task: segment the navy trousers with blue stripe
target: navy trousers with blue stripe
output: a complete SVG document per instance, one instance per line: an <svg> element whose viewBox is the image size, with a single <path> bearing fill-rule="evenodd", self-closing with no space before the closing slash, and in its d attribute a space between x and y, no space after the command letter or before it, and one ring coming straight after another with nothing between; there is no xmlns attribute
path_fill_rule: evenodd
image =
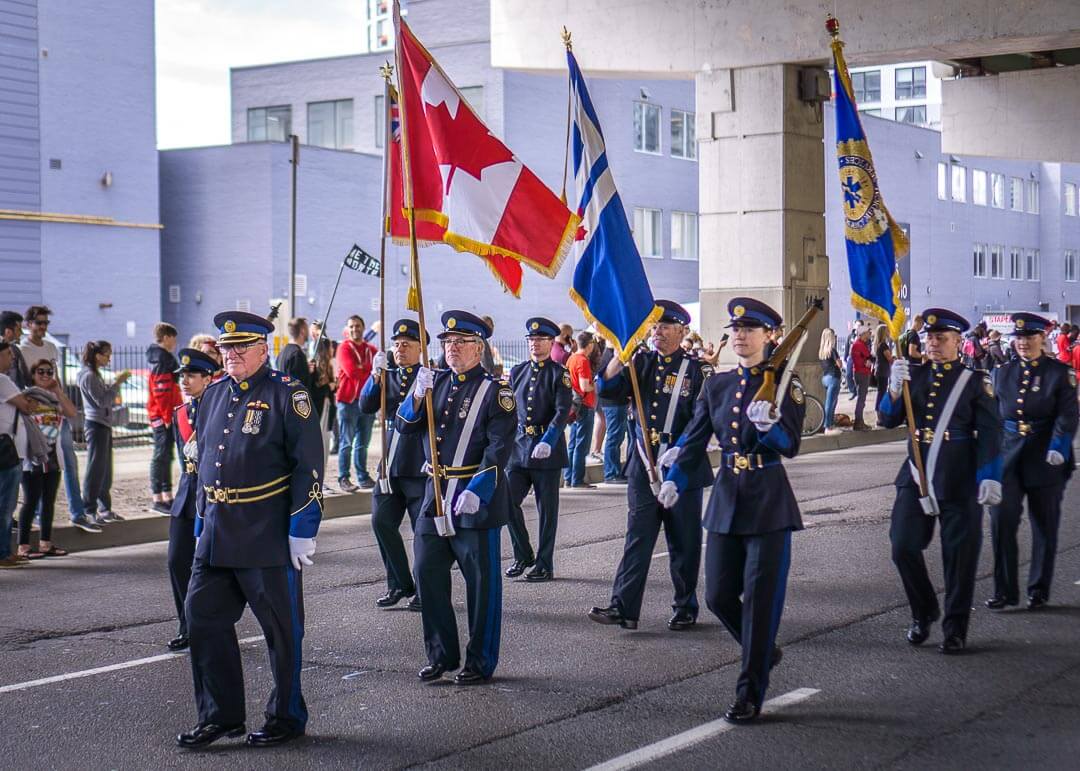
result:
<svg viewBox="0 0 1080 771"><path fill-rule="evenodd" d="M243 673L235 626L247 604L261 626L269 649L271 667L275 684L265 708L266 719L300 731L305 727L308 716L300 685L301 653L304 620L301 575L291 565L265 568L215 568L196 558L187 595L185 613L187 619L195 693L199 722L232 725L246 723Z"/></svg>
<svg viewBox="0 0 1080 771"><path fill-rule="evenodd" d="M458 562L465 581L469 630L469 639L466 649L465 667L488 677L492 675L498 662L501 632L502 588L500 528L480 529L458 528L455 537L444 538L434 534L422 533L414 537L414 566L422 607L422 618L425 646L429 663L453 670L460 665L460 647L451 589L451 570L454 562Z"/></svg>
<svg viewBox="0 0 1080 771"><path fill-rule="evenodd" d="M791 530L785 530L761 535L731 535L707 532L705 564L706 604L742 647L742 665L736 688L737 697L759 706L763 703L769 680L769 671L784 602L790 561Z"/></svg>

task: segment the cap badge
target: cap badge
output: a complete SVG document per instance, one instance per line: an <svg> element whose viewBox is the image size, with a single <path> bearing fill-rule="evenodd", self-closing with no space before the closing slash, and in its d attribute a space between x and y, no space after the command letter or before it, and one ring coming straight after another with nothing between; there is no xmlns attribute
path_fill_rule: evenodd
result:
<svg viewBox="0 0 1080 771"><path fill-rule="evenodd" d="M403 324L399 325L398 330L400 332L406 332L407 330L407 326L406 324Z"/></svg>
<svg viewBox="0 0 1080 771"><path fill-rule="evenodd" d="M539 323L534 321L531 325L531 330L535 330L539 329Z"/></svg>
<svg viewBox="0 0 1080 771"><path fill-rule="evenodd" d="M937 319L936 315L931 314L926 317L926 321L927 323L932 325L936 323Z"/></svg>
<svg viewBox="0 0 1080 771"><path fill-rule="evenodd" d="M181 364L185 366L190 364L190 356L186 355L184 355L181 359Z"/></svg>
<svg viewBox="0 0 1080 771"><path fill-rule="evenodd" d="M235 332L236 328L236 324L233 320L229 320L224 323L223 328L226 333L230 333Z"/></svg>
<svg viewBox="0 0 1080 771"><path fill-rule="evenodd" d="M733 314L736 318L741 317L745 314L746 311L743 305L735 305L732 311Z"/></svg>
<svg viewBox="0 0 1080 771"><path fill-rule="evenodd" d="M454 329L457 325L456 317L450 317L447 321L446 326L450 329Z"/></svg>
<svg viewBox="0 0 1080 771"><path fill-rule="evenodd" d="M1016 328L1020 329L1024 328L1025 324L1025 323L1024 319L1016 319L1015 324Z"/></svg>

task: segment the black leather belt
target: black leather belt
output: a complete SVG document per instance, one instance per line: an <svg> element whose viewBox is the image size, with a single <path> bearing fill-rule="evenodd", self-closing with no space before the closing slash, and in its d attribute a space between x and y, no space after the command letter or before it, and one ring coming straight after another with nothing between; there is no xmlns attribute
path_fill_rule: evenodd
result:
<svg viewBox="0 0 1080 771"><path fill-rule="evenodd" d="M751 471L777 465L781 463L780 457L769 454L755 454L745 455L738 453L732 453L724 452L723 457L723 465L737 474L746 471Z"/></svg>
<svg viewBox="0 0 1080 771"><path fill-rule="evenodd" d="M977 432L971 432L963 430L951 429L946 429L942 435L943 441L955 441L972 439L977 437ZM916 433L919 439L919 442L928 444L933 442L935 434L935 430L930 428L918 429Z"/></svg>
<svg viewBox="0 0 1080 771"><path fill-rule="evenodd" d="M1039 419L1035 420L1027 421L1004 420L1004 428L1006 431L1024 436L1032 435L1052 428L1053 424L1053 419Z"/></svg>

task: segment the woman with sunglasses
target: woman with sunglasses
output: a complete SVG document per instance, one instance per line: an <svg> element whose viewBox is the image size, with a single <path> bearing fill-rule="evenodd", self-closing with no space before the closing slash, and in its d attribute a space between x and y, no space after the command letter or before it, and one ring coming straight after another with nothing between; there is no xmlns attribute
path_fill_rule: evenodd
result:
<svg viewBox="0 0 1080 771"><path fill-rule="evenodd" d="M56 377L55 366L51 360L39 359L31 368L32 386L24 392L32 407L30 415L48 442L49 450L46 461L42 464L35 464L29 459L23 460L22 483L23 502L19 515L19 555L31 560L52 556L67 556L67 551L55 546L51 540L55 502L60 480L60 469L56 449L62 421L75 417L76 408L63 391ZM39 550L32 550L30 544L30 530L40 502L41 526Z"/></svg>
<svg viewBox="0 0 1080 771"><path fill-rule="evenodd" d="M83 486L83 494L87 517L98 524L123 521L121 517L111 510L111 493L113 461L112 426L113 413L122 384L131 376L128 370L118 373L111 385L106 383L100 372L101 368L107 368L111 360L112 348L108 341L100 340L87 343L83 356L83 366L78 375L78 382L84 406L85 422L84 427L87 450L87 465ZM99 515L98 506L104 507Z"/></svg>

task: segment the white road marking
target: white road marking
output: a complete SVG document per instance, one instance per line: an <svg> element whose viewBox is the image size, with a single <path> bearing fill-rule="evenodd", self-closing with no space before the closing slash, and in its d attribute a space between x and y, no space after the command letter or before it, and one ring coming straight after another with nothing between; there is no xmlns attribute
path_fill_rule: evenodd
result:
<svg viewBox="0 0 1080 771"><path fill-rule="evenodd" d="M588 771L622 771L639 767L681 751L737 727L721 718L710 722L612 759L602 764L591 767ZM801 702L820 692L819 689L801 688L769 700L764 703L763 711L770 712Z"/></svg>
<svg viewBox="0 0 1080 771"><path fill-rule="evenodd" d="M664 552L656 553L650 558L653 560L663 557L668 556L670 552ZM706 547L706 542L702 542L702 547Z"/></svg>
<svg viewBox="0 0 1080 771"><path fill-rule="evenodd" d="M1073 583L1076 583L1074 584L1080 586L1080 580L1077 581Z"/></svg>
<svg viewBox="0 0 1080 771"><path fill-rule="evenodd" d="M68 673L10 685L0 686L0 694L25 690L54 683L93 676L186 656L187 652L172 652L128 661L95 668ZM239 643L244 644L264 639L262 635L239 639Z"/></svg>

